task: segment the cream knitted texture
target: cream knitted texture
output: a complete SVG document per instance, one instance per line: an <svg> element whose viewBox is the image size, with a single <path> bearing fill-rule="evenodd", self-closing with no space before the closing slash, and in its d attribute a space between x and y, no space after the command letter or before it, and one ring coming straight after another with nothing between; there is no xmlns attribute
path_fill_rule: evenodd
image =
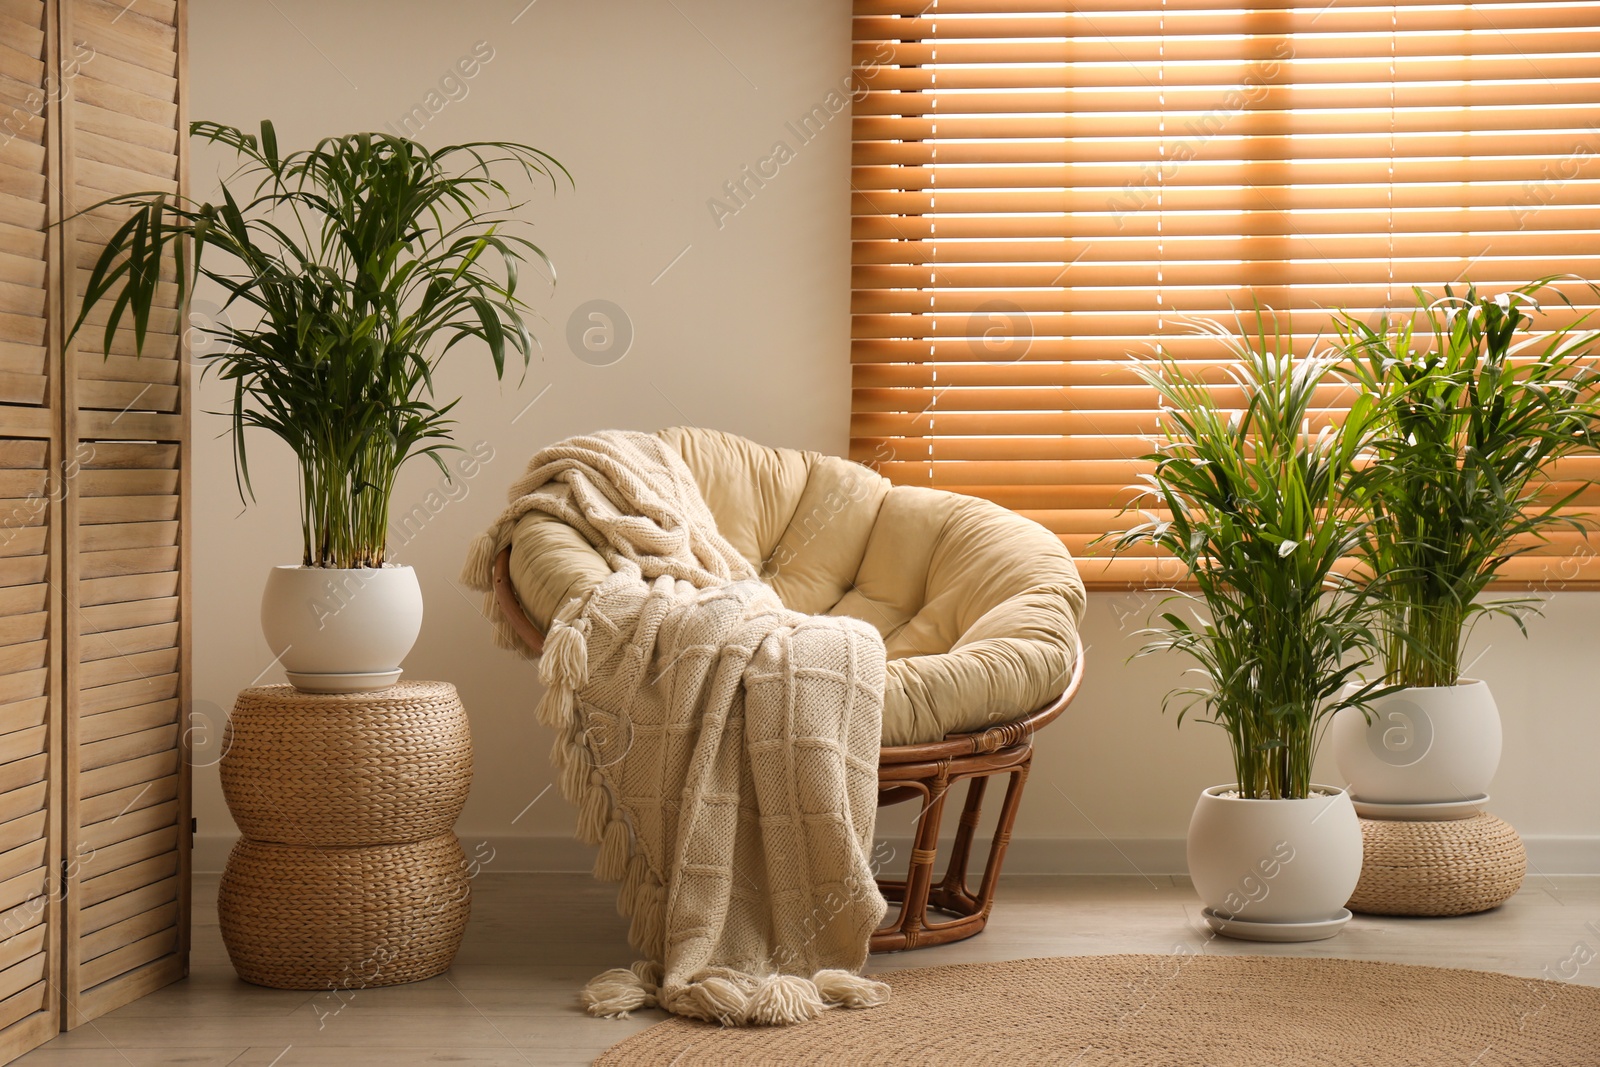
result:
<svg viewBox="0 0 1600 1067"><path fill-rule="evenodd" d="M666 574L703 588L725 581L755 577L756 569L720 534L689 469L677 452L655 435L631 431L604 431L565 439L534 455L523 478L510 487L506 511L472 544L460 578L466 586L485 592L485 615L495 621L498 645L531 655L501 617L492 595L492 561L510 542L517 521L533 510L549 513L580 532L615 570L625 559L637 566L646 579Z"/></svg>
<svg viewBox="0 0 1600 1067"><path fill-rule="evenodd" d="M540 670L548 688L538 716L558 734L553 754L564 793L579 807L578 837L601 846L595 874L620 881L619 911L632 918L629 939L647 960L597 977L583 993L590 1013L617 1016L648 1006L731 1025L794 1023L832 1006L869 1007L887 1000L887 986L861 977L870 937L886 911L869 863L877 794L876 766L885 675L883 642L869 625L846 617L808 617L788 610L719 533L681 456L649 434L606 432L563 442L536 455L505 513L474 547L463 578L487 590L490 562L528 510L549 511L582 532L615 569L584 601L567 604L552 624Z"/></svg>

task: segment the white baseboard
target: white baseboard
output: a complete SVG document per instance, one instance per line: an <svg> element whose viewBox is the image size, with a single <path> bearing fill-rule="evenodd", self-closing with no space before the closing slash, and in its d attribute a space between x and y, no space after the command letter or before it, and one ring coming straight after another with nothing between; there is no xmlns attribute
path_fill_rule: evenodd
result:
<svg viewBox="0 0 1600 1067"><path fill-rule="evenodd" d="M1185 843L1182 838L1023 838L1012 839L1004 866L1007 874L1048 875L1141 875L1152 877L1186 874ZM498 873L530 873L589 872L596 850L565 836L481 836L461 834L464 849L482 870ZM1600 875L1600 836L1537 835L1523 838L1529 857L1530 875ZM232 835L198 835L194 843L193 868L196 873L219 873L236 838ZM879 841L895 851L883 857L888 870L897 870L910 850L910 839L890 837Z"/></svg>

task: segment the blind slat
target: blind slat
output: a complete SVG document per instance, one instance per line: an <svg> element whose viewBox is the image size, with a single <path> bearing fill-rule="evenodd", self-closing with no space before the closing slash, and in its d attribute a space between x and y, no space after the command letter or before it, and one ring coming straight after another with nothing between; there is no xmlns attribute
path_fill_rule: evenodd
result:
<svg viewBox="0 0 1600 1067"><path fill-rule="evenodd" d="M974 217L964 215L910 216L862 216L853 220L852 237L858 240L929 240L1034 238L1110 238L1161 234L1173 237L1213 236L1222 222L1237 236L1253 236L1370 233L1386 230L1408 234L1472 232L1491 239L1495 234L1534 229L1589 233L1600 227L1600 217L1586 204L1531 212L1525 203L1472 209L1454 208L1336 211L1235 211L1223 220L1216 213L1163 211L1159 213L1098 211L1072 214Z"/></svg>
<svg viewBox="0 0 1600 1067"><path fill-rule="evenodd" d="M895 316L866 314L853 316L854 335L861 338L926 338L949 336L982 338L985 331L993 331L998 327L1008 330L1007 336L1027 336L1022 329L1031 330L1033 335L1104 335L1128 336L1141 333L1158 342L1165 334L1181 332L1181 324L1162 322L1185 313L1162 307L1153 300L1144 312L1134 310L1102 313L1084 312L1027 315L1027 324L1011 323L1011 314L1002 308L985 315L964 314ZM1329 309L1299 308L1278 313L1291 321L1297 333L1322 332L1332 337L1337 312ZM1545 316L1554 326L1575 322L1582 310L1561 308ZM1273 296L1292 297L1293 289L1273 289ZM984 351L981 343L975 348L969 346L968 357ZM1002 358L1015 359L1017 354L1008 349ZM1249 310L1248 301L1241 310Z"/></svg>
<svg viewBox="0 0 1600 1067"><path fill-rule="evenodd" d="M1044 40L973 41L960 39L925 42L898 41L892 45L895 64L925 68L930 65L986 65L1001 70L1017 65L1150 64L1165 61L1169 70L1177 63L1243 67L1282 63L1291 59L1299 63L1339 61L1354 64L1382 59L1462 62L1463 42L1452 34L1404 27L1378 40L1367 33L1271 33L1273 18L1259 11L1230 27L1194 27L1195 33L1183 37L1184 20L1167 17L1170 32L1154 33L1158 26L1122 27L1109 21L1073 28L1083 35ZM1506 31L1465 41L1472 63L1490 59L1540 61L1546 56L1594 50L1600 30L1591 25L1569 25L1544 33ZM881 42L862 42L854 47L854 63L869 64L884 55ZM958 22L947 21L952 37L963 32Z"/></svg>
<svg viewBox="0 0 1600 1067"><path fill-rule="evenodd" d="M1156 86L1170 78L1201 86L1240 86L1250 74L1250 62L1224 63L1196 61L1170 63L1109 61L1043 65L946 66L933 63L915 67L882 66L871 80L872 90L910 92L939 89L1054 89L1068 85L1085 88ZM1516 54L1443 57L1401 57L1390 74L1388 55L1381 57L1384 78L1399 83L1482 79L1578 79L1594 77L1594 61L1592 55L1557 53L1533 55ZM1274 84L1319 85L1356 84L1374 81L1378 57L1366 60L1284 61L1295 65L1294 77Z"/></svg>
<svg viewBox="0 0 1600 1067"><path fill-rule="evenodd" d="M1171 107L1164 115L1135 112L1011 115L940 114L936 116L863 116L851 122L856 142L919 141L935 137L955 141L973 139L983 142L1012 138L1160 137L1164 127L1172 143L1219 128L1224 118L1213 109ZM1246 124L1249 132L1309 136L1331 134L1387 135L1391 132L1437 134L1437 108L1389 108L1386 102L1365 107L1311 108L1295 104L1293 110L1253 111ZM1476 107L1461 112L1454 132L1550 129L1584 129L1600 92L1573 92L1570 87L1557 102ZM1600 90L1600 85L1584 84L1583 89Z"/></svg>
<svg viewBox="0 0 1600 1067"><path fill-rule="evenodd" d="M1396 83L1386 81L1295 85L1286 103L1278 86L1252 83L1250 95L1242 94L1243 83L1167 84L1167 105L1177 112L1238 111L1246 102L1260 107L1262 94L1275 94L1274 110L1294 110L1446 107L1544 105L1593 100L1596 89L1594 72L1568 78L1548 79L1523 75L1496 80ZM1028 115L1120 113L1143 113L1151 91L1146 83L1124 88L1047 86L1030 91L986 92L947 92L929 88L913 95L883 91L870 67L861 76L862 93L855 99L854 116L926 117L989 114Z"/></svg>
<svg viewBox="0 0 1600 1067"><path fill-rule="evenodd" d="M1497 130L1474 133L1424 133L1412 131L1390 143L1389 133L1261 135L1252 132L1253 122L1240 122L1238 135L1216 135L1191 143L1181 165L1207 162L1219 165L1292 162L1303 163L1372 159L1380 148L1390 157L1407 159L1467 156L1511 157L1521 166L1528 157L1562 158L1595 132L1582 128ZM1039 141L1001 140L952 143L943 139L914 142L857 141L854 160L860 168L885 164L923 167L964 165L1043 164L1064 167L1107 162L1135 166L1164 166L1187 135L1177 125L1169 138L1054 139ZM1387 173L1366 175L1367 180L1388 183Z"/></svg>
<svg viewBox="0 0 1600 1067"><path fill-rule="evenodd" d="M1375 154L1387 151L1387 145L1373 145L1374 155L1363 161L1313 158L1284 162L1198 160L1142 170L1136 163L1091 163L1026 166L879 166L864 164L852 168L852 187L859 191L931 190L937 187L959 189L1060 189L1086 186L1151 193L1122 203L1122 209L1152 206L1155 187L1229 186L1240 206L1247 206L1256 187L1359 185L1386 187L1392 184L1499 181L1515 185L1562 178L1543 178L1559 168L1574 177L1600 144L1600 134L1575 135L1567 152L1538 157L1395 158L1392 162Z"/></svg>
<svg viewBox="0 0 1600 1067"><path fill-rule="evenodd" d="M1440 276L1451 281L1471 262L1474 279L1481 283L1506 282L1506 288L1518 281L1545 276L1550 257L1516 257L1480 256L1459 261L1454 272L1440 259L1411 262L1399 258L1380 280L1362 274L1353 262L1190 260L1160 264L1120 261L1088 252L1081 257L1048 257L1048 263L1016 262L1005 264L863 264L854 270L864 278L859 288L912 288L920 286L933 295L957 288L1014 288L1075 285L1154 287L1158 277L1169 287L1207 286L1221 291L1222 286L1358 285L1364 282L1378 286L1390 280L1403 289L1413 283L1437 283ZM1558 260L1570 268L1593 267L1593 257L1563 256ZM1228 295L1223 293L1217 301L1225 306ZM1575 302L1581 303L1581 295L1573 294Z"/></svg>
<svg viewBox="0 0 1600 1067"><path fill-rule="evenodd" d="M1079 3L1074 11L1047 11L1008 17L942 17L952 9L943 3L934 15L925 3L917 11L926 17L890 17L863 15L854 20L857 41L921 41L943 39L1020 39L1050 37L1159 35L1168 22L1191 33L1328 34L1359 32L1371 28L1373 9L1335 4L1320 9L1255 3L1249 11L1241 5L1228 10L1186 9L1181 5L1142 5L1130 3L1107 10ZM1593 12L1584 4L1511 3L1478 5L1479 11L1503 32L1528 29L1593 29ZM1458 29L1461 17L1454 4L1397 5L1392 10L1395 27L1405 33L1448 31Z"/></svg>
<svg viewBox="0 0 1600 1067"><path fill-rule="evenodd" d="M1585 169L1568 167L1580 176L1563 181L1548 181L1530 188L1527 178L1475 184L1455 180L1424 184L1353 184L1307 186L1252 186L1245 194L1233 185L1181 187L1162 183L1162 215L1201 211L1296 211L1307 214L1354 209L1415 209L1469 207L1511 207L1526 215L1530 209L1547 205L1593 209L1600 200L1600 178L1584 178ZM1097 187L1086 183L1063 189L948 190L923 191L893 190L854 193L851 204L854 216L896 220L902 217L952 213L1101 212L1128 218L1133 214L1119 208L1129 188L1148 189L1156 182L1142 172L1123 170L1121 182Z"/></svg>
<svg viewBox="0 0 1600 1067"><path fill-rule="evenodd" d="M1033 313L1152 312L1164 307L1170 313L1213 316L1231 307L1250 308L1249 285L1229 284L1221 277L1213 285L1184 288L1162 287L1159 300L1149 288L1110 289L942 290L935 295L925 290L884 291L871 289L854 293L851 311L856 314L923 314L932 308L938 312L989 316L983 330L990 331L1025 312L1031 321L1015 325L1005 334L1031 337L1034 331L1045 332L1046 323L1033 319ZM1307 303L1329 306L1376 306L1384 303L1393 291L1381 283L1364 285L1294 287L1289 294L1296 305Z"/></svg>

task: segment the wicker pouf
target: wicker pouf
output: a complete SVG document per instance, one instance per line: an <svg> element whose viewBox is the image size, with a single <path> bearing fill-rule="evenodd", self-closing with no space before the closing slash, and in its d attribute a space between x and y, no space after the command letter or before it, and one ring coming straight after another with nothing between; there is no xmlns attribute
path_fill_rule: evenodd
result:
<svg viewBox="0 0 1600 1067"><path fill-rule="evenodd" d="M219 894L219 920L226 948L240 977L256 984L298 989L349 989L417 981L448 969L461 942L470 908L469 868L452 828L466 800L473 768L468 722L453 685L414 680L377 693L307 694L285 685L250 688L239 695L229 726L220 770L225 797L243 836L228 859Z"/></svg>
<svg viewBox="0 0 1600 1067"><path fill-rule="evenodd" d="M1376 915L1451 916L1481 912L1502 904L1520 889L1526 870L1526 854L1519 836L1509 824L1485 812L1465 819L1446 821L1415 821L1360 819L1365 851L1361 878L1347 906L1353 911Z"/></svg>

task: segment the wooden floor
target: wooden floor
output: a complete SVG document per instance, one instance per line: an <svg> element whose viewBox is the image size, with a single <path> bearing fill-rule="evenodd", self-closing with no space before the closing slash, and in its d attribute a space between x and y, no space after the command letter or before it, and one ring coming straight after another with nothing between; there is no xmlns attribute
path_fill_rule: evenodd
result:
<svg viewBox="0 0 1600 1067"><path fill-rule="evenodd" d="M597 971L633 961L609 889L578 875L484 874L474 884L473 921L453 970L435 980L402 987L315 994L264 989L239 982L227 962L215 918L216 876L197 878L193 977L98 1020L17 1061L27 1067L142 1067L160 1065L286 1067L426 1064L507 1065L586 1064L607 1046L661 1019L654 1011L626 1020L590 1020L577 1009L575 991ZM1055 955L1131 953L1255 953L1330 956L1463 967L1600 984L1600 878L1531 878L1515 898L1496 912L1448 921L1357 918L1334 940L1291 946L1266 946L1213 938L1200 921L1198 902L1183 879L1133 877L1017 877L1004 884L988 931L960 944L873 959L874 970Z"/></svg>

